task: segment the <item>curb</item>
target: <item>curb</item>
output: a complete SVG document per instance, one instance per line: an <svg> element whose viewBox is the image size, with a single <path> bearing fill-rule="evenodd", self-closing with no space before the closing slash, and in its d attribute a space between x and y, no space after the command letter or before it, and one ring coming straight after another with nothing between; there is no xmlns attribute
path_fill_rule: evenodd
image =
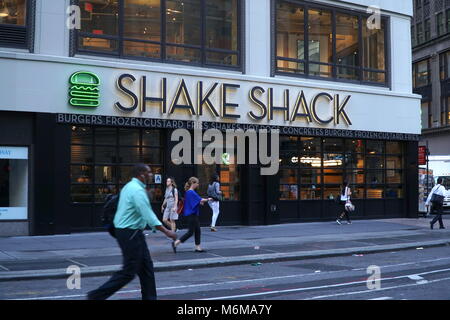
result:
<svg viewBox="0 0 450 320"><path fill-rule="evenodd" d="M448 240L439 240L433 241L371 246L363 247L328 250L301 251L286 253L280 253L242 256L227 258L222 258L194 259L181 261L165 262L154 262L154 272L179 270L191 268L201 268L237 265L260 262L274 262L331 257L354 254L377 253L395 250L406 250L421 247L434 247L450 245L450 239ZM0 272L0 282L23 280L50 279L67 278L69 275L65 269L52 269L48 270L34 270L11 272ZM89 277L109 275L121 269L121 265L110 265L108 266L87 267L81 268L81 275L85 277Z"/></svg>

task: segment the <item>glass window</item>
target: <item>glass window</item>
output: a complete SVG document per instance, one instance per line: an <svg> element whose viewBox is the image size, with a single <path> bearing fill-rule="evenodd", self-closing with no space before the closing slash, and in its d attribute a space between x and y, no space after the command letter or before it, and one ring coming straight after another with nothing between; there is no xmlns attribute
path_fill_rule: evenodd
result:
<svg viewBox="0 0 450 320"><path fill-rule="evenodd" d="M324 152L331 152L335 153L339 152L340 153L344 152L344 141L343 139L331 138L326 138L328 139L323 139L323 144Z"/></svg>
<svg viewBox="0 0 450 320"><path fill-rule="evenodd" d="M325 184L329 184L342 185L343 181L343 170L333 169L324 169L324 173L323 182Z"/></svg>
<svg viewBox="0 0 450 320"><path fill-rule="evenodd" d="M308 137L301 137L300 140L300 151L303 152L321 152L321 140L320 138Z"/></svg>
<svg viewBox="0 0 450 320"><path fill-rule="evenodd" d="M294 200L298 199L298 173L297 169L280 169L280 200Z"/></svg>
<svg viewBox="0 0 450 320"><path fill-rule="evenodd" d="M117 53L118 49L118 23L119 19L118 8L118 0L111 0L106 3L102 2L93 2L89 0L79 0L79 6L81 10L81 25L79 42L78 43L79 49L92 51Z"/></svg>
<svg viewBox="0 0 450 320"><path fill-rule="evenodd" d="M350 168L364 168L364 155L362 154L358 154L355 153L351 154L345 154L344 157L344 163L345 167Z"/></svg>
<svg viewBox="0 0 450 320"><path fill-rule="evenodd" d="M359 20L357 16L347 15L348 14L336 13L336 51L338 68L337 69L337 74L338 78L357 80L359 79L359 70L354 68L348 68L351 67L359 67L360 63L359 62ZM342 67L344 66L350 66L348 67Z"/></svg>
<svg viewBox="0 0 450 320"><path fill-rule="evenodd" d="M306 76L341 79L364 82L371 82L385 84L387 80L386 47L385 37L387 24L386 19L382 19L380 28L376 29L368 28L367 23L368 17L363 14L363 20L352 12L346 12L334 10L330 10L325 7L310 7L306 10L303 4L279 0L276 3L276 44L275 55L276 71L286 73L304 74Z"/></svg>
<svg viewBox="0 0 450 320"><path fill-rule="evenodd" d="M286 58L305 61L305 36L304 32L305 24L305 14L303 6L297 4L285 2L277 2L277 33L276 38L277 46L277 67L279 71L287 72L304 73L304 63L285 60L282 58Z"/></svg>
<svg viewBox="0 0 450 320"><path fill-rule="evenodd" d="M403 182L402 179L402 171L396 170L387 170L386 173L386 182L389 184L400 184Z"/></svg>
<svg viewBox="0 0 450 320"><path fill-rule="evenodd" d="M364 142L363 140L359 140L347 139L345 141L345 146L346 152L357 153L364 153Z"/></svg>
<svg viewBox="0 0 450 320"><path fill-rule="evenodd" d="M309 186L301 186L300 189L300 199L303 200L321 200L322 198L322 190L321 186L313 185Z"/></svg>
<svg viewBox="0 0 450 320"><path fill-rule="evenodd" d="M382 141L372 140L368 140L366 144L366 150L368 154L372 155L376 154L380 154L384 153L384 142Z"/></svg>
<svg viewBox="0 0 450 320"><path fill-rule="evenodd" d="M240 68L240 31L239 20L241 0L147 0L116 0L106 1L78 0L82 13L81 29L78 35L78 51L85 53L94 52L129 57L147 58L159 61L175 61L191 63L198 65L214 65Z"/></svg>
<svg viewBox="0 0 450 320"><path fill-rule="evenodd" d="M329 64L333 64L333 52L332 21L332 16L331 11L319 9L310 9L308 12L308 33L309 37L308 56L310 62L309 66L309 70L310 75L325 77L332 77L332 66L315 63L316 62Z"/></svg>
<svg viewBox="0 0 450 320"><path fill-rule="evenodd" d="M219 166L220 170L220 175L221 191L223 192L223 196L224 200L240 200L240 173L239 166L235 164L225 165L223 164Z"/></svg>
<svg viewBox="0 0 450 320"><path fill-rule="evenodd" d="M297 200L298 198L298 186L296 185L280 185L280 191L279 200Z"/></svg>
<svg viewBox="0 0 450 320"><path fill-rule="evenodd" d="M423 25L422 23L418 23L417 26L417 40L419 45L423 43L424 42L424 38Z"/></svg>
<svg viewBox="0 0 450 320"><path fill-rule="evenodd" d="M431 24L430 19L426 19L425 22L425 41L429 41L431 38Z"/></svg>
<svg viewBox="0 0 450 320"><path fill-rule="evenodd" d="M366 69L371 69L372 72L378 70L382 71L386 70L386 63L385 59L386 51L386 42L385 36L386 26L386 22L382 20L380 29L374 28L370 30L367 26L367 19L365 18L363 22L363 30L362 34L363 40L363 67ZM380 74L372 74L368 73L364 75L364 80L369 81L373 81L380 80L384 77Z"/></svg>
<svg viewBox="0 0 450 320"><path fill-rule="evenodd" d="M445 34L445 17L443 12L437 14L436 22L437 24L437 35L440 36L444 34Z"/></svg>
<svg viewBox="0 0 450 320"><path fill-rule="evenodd" d="M163 174L162 159L163 150L159 130L148 130L132 129L78 127L72 127L71 166L72 202L83 202L87 203L98 202L104 202L106 196L117 191L131 180L133 166L137 163L144 162L151 167L153 174ZM156 194L155 199L159 199L159 192L160 184L152 180L150 189ZM143 147L141 136L145 137L144 141L154 147Z"/></svg>
<svg viewBox="0 0 450 320"><path fill-rule="evenodd" d="M322 183L321 177L321 171L320 169L312 170L303 169L301 170L300 183L303 184L309 184L318 185Z"/></svg>
<svg viewBox="0 0 450 320"><path fill-rule="evenodd" d="M0 24L4 24L20 26L26 26L26 0L0 0Z"/></svg>
<svg viewBox="0 0 450 320"><path fill-rule="evenodd" d="M365 177L364 170L360 169L355 169L351 170L347 169L346 172L346 180L349 184L353 185L354 184L359 184L361 185L365 183Z"/></svg>
<svg viewBox="0 0 450 320"><path fill-rule="evenodd" d="M388 141L387 143L386 141L386 153L389 154L402 154L402 144L399 142L392 142Z"/></svg>

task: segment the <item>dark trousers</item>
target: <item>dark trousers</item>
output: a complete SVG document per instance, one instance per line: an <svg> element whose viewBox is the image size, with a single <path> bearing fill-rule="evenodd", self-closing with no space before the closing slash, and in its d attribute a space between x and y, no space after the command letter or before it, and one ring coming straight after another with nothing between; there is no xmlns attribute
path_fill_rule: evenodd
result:
<svg viewBox="0 0 450 320"><path fill-rule="evenodd" d="M194 234L195 236L195 245L200 245L201 241L201 231L200 227L199 216L195 215L191 215L186 217L188 221L188 230L179 240L183 243L187 240Z"/></svg>
<svg viewBox="0 0 450 320"><path fill-rule="evenodd" d="M112 295L134 279L136 273L140 280L142 300L156 300L157 296L153 265L147 245L145 241L145 236L142 230L122 229L116 229L116 236L123 255L123 265L122 269L114 274L107 282L97 289L88 293L88 299L93 300L102 300L106 299Z"/></svg>
<svg viewBox="0 0 450 320"><path fill-rule="evenodd" d="M431 210L431 214L435 213L436 215L434 218L431 222L432 226L433 225L438 221L439 221L440 228L444 228L442 217L443 209L443 205L441 204L437 204L439 205L432 204Z"/></svg>
<svg viewBox="0 0 450 320"><path fill-rule="evenodd" d="M341 201L342 209L343 207L343 212L338 215L338 219L341 219L345 217L349 223L350 222L351 222L349 214L349 212L348 212L346 207L345 206L346 201Z"/></svg>

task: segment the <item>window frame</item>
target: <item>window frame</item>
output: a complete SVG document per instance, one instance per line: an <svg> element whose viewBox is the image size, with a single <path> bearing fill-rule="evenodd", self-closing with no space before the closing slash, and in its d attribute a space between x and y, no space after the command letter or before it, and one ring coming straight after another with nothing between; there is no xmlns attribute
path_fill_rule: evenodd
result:
<svg viewBox="0 0 450 320"><path fill-rule="evenodd" d="M118 32L117 36L107 36L81 32L78 30L71 31L71 45L70 56L74 56L78 54L122 59L127 60L132 60L191 66L205 68L223 69L233 71L239 71L244 72L245 54L245 0L237 0L237 30L238 28L237 50L215 49L208 49L205 44L206 22L206 8L205 4L207 0L200 0L202 6L198 9L201 11L201 45L175 44L167 41L166 6L166 0L160 0L160 28L161 32L160 37L160 41L142 40L129 38L124 36L124 0L118 0ZM126 55L124 51L124 42L129 41L150 44L155 44L160 46L160 58L145 57ZM114 52L103 52L87 49L80 49L79 43L79 39L90 35L94 38L113 40L117 41L118 49ZM166 53L169 46L196 49L200 50L200 62L190 62L168 59ZM238 65L234 66L210 63L206 62L206 55L208 52L237 54ZM72 4L79 5L79 0L71 0Z"/></svg>
<svg viewBox="0 0 450 320"><path fill-rule="evenodd" d="M413 62L413 77L414 75L413 82L413 87L414 89L423 88L428 86L431 85L431 71L430 58L426 57L428 58L426 58L419 60ZM418 67L419 63L423 62L426 61L427 63L427 84L421 86L417 86L418 74Z"/></svg>
<svg viewBox="0 0 450 320"><path fill-rule="evenodd" d="M70 152L72 156L72 146L90 147L92 152L92 161L88 163L74 161L70 158L69 166L70 178L68 176L70 188L80 186L84 186L89 187L91 191L90 196L91 201L87 202L77 202L72 200L72 190L70 193L70 205L98 205L104 202L96 201L97 187L104 186L115 187L117 192L130 181L120 181L121 177L120 172L123 167L133 168L135 163L120 162L118 159L114 162L106 162L97 160L96 154L99 148L107 148L114 149L117 158L119 158L121 148L138 148L141 159L144 156L143 149L159 149L161 158L161 163L153 163L147 164L152 168L162 168L162 177L166 176L165 169L165 159L164 130L158 129L111 127L105 126L79 125L73 127L80 128L89 128L92 133L92 137L89 143L84 142L80 143L74 142L71 133ZM89 167L92 171L92 181L88 183L73 182L71 178L72 167ZM130 129L139 131L139 143L131 145L127 144L122 144L120 140L120 129ZM115 182L107 182L103 183L97 181L96 170L99 167L110 167L114 173L116 178ZM97 129L110 129L115 131L114 143L98 143L97 139ZM158 146L145 146L143 140L145 130L155 131L159 131L159 137L160 141ZM150 183L146 185L147 188L151 187L156 189L158 187L164 189L164 182L160 184ZM152 199L151 203L160 203L161 201Z"/></svg>
<svg viewBox="0 0 450 320"><path fill-rule="evenodd" d="M402 200L406 197L404 193L400 197L392 198L386 196L388 189L397 188L401 187L404 191L406 187L406 151L404 141L339 138L326 138L320 137L320 151L302 151L302 143L300 139L294 140L296 148L290 147L289 151L293 152L297 152L299 159L302 154L311 156L313 157L320 154L321 162L321 167L310 167L303 165L299 161L295 164L281 164L280 167L278 187L279 197L278 201L286 202L307 201L333 201L325 196L325 190L328 188L340 188L341 184L331 183L325 183L325 177L335 175L325 170L339 170L342 174L343 181L356 172L363 175L363 181L349 181L351 188L361 189L363 197L354 198L357 200L389 200L391 199ZM350 155L363 158L363 167L358 167L357 163L347 167L344 161L341 166L331 167L326 167L324 164L325 154L332 152L326 151L324 141L328 139L336 139L340 141L343 149L342 152L338 151L334 152L341 155L345 158ZM382 189L383 193L381 198L368 198L368 191L374 186L368 180L368 174L382 172L382 182L375 185L376 189ZM297 199L281 199L282 187L288 186L296 186L297 192ZM281 183L281 170L292 170L295 172L297 179L296 183ZM375 154L370 153L366 143L370 141L382 142L383 151ZM382 168L368 168L368 161L369 156L376 156L382 159ZM302 191L316 189L320 192L320 197L316 195L314 199L308 198L302 198ZM348 141L357 140L363 141L361 150L354 152L348 146ZM387 168L388 159L394 157L401 157L401 167ZM316 177L316 183L303 180L304 172L311 172L315 171L320 175ZM401 173L401 181L398 183L388 183L388 173ZM388 152L387 143L400 143L400 152ZM282 135L282 137L293 137L288 135ZM282 152L280 143L280 153Z"/></svg>
<svg viewBox="0 0 450 320"><path fill-rule="evenodd" d="M371 16L363 11L354 10L339 6L332 6L319 3L302 0L271 0L271 65L271 77L282 76L318 80L366 85L391 88L391 64L390 47L391 49L390 24L391 20L389 16L385 15L381 15L381 21L385 26L384 31L385 53L385 70L381 70L363 67L363 31L362 29L363 19ZM284 2L301 6L304 10L304 17L305 21L304 25L305 59L295 59L277 56L277 3ZM326 63L310 62L308 51L309 46L308 21L310 9L325 10L331 11L333 43L333 52L332 63ZM336 15L339 13L358 17L359 24L358 37L359 63L358 67L342 65L341 67L337 62L336 45L336 33L337 29L336 22ZM304 64L304 73L294 73L279 71L277 65L278 60L300 63ZM332 68L331 77L321 77L308 74L310 65L330 65ZM357 80L350 80L337 77L337 69L340 67L356 70L359 75ZM383 83L364 80L364 72L370 72L383 73L386 79Z"/></svg>
<svg viewBox="0 0 450 320"><path fill-rule="evenodd" d="M36 5L36 0L26 0L26 11L25 26L21 26L8 24L0 24L0 28L9 28L17 32L20 30L25 33L24 43L18 45L2 43L0 40L0 48L6 48L23 49L27 50L31 53L34 53L34 45L35 27Z"/></svg>

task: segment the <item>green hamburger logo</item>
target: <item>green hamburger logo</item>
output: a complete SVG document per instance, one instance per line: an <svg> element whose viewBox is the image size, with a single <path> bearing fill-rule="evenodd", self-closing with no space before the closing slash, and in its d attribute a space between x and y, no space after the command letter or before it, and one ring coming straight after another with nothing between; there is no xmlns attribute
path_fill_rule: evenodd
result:
<svg viewBox="0 0 450 320"><path fill-rule="evenodd" d="M71 106L78 107L98 107L100 103L98 98L100 98L99 91L100 80L97 75L90 72L81 71L73 74L70 78L70 82L71 86L69 92L70 98L69 102Z"/></svg>

